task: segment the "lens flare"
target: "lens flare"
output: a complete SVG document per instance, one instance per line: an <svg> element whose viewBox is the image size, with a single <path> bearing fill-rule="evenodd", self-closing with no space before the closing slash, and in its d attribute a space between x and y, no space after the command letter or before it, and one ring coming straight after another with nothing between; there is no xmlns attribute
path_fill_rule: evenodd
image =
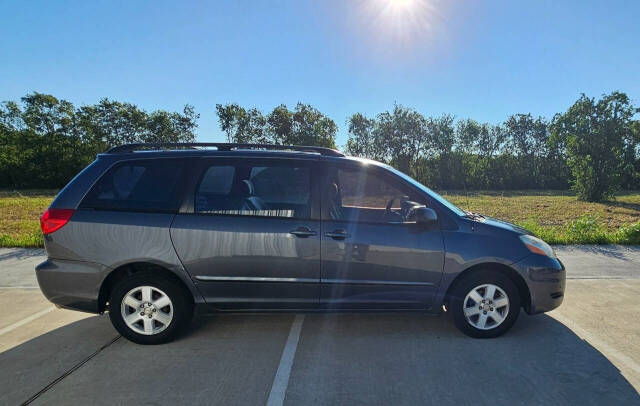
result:
<svg viewBox="0 0 640 406"><path fill-rule="evenodd" d="M367 0L363 2L363 9L362 16L369 22L374 36L382 36L393 41L396 45L409 44L415 41L420 41L424 39L426 34L430 33L433 29L437 17L434 2L438 0Z"/></svg>
<svg viewBox="0 0 640 406"><path fill-rule="evenodd" d="M389 8L394 10L395 11L405 11L412 8L413 7L417 4L417 0L384 0Z"/></svg>

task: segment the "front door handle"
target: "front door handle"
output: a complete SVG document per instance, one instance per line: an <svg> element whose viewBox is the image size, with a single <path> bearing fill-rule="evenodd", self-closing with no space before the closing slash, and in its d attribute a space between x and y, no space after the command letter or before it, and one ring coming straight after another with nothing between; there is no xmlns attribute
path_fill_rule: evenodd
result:
<svg viewBox="0 0 640 406"><path fill-rule="evenodd" d="M346 230L342 229L338 229L331 232L324 233L326 237L328 237L332 238L336 240L342 240L350 237L350 234L347 233Z"/></svg>
<svg viewBox="0 0 640 406"><path fill-rule="evenodd" d="M300 227L298 228L290 231L289 233L301 238L306 238L310 236L315 236L317 233L309 228L307 227Z"/></svg>

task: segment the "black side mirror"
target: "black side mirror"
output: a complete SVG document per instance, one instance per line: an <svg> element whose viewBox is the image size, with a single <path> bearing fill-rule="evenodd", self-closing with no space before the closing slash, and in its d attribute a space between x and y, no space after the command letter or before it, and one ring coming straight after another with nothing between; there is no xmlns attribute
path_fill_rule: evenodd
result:
<svg viewBox="0 0 640 406"><path fill-rule="evenodd" d="M434 226L437 222L437 213L433 209L422 206L423 207L418 207L413 210L412 216L415 220L416 224L427 226Z"/></svg>

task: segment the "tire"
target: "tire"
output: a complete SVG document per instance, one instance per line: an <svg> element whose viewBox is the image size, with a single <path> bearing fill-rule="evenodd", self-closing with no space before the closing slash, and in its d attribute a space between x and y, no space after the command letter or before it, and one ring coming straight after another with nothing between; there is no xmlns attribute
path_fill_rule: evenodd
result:
<svg viewBox="0 0 640 406"><path fill-rule="evenodd" d="M114 327L122 336L135 343L149 345L162 344L173 340L184 330L191 320L193 313L193 305L183 287L168 277L149 271L144 271L126 277L118 282L113 289L109 298L109 316Z"/></svg>
<svg viewBox="0 0 640 406"><path fill-rule="evenodd" d="M500 336L510 329L515 322L520 312L521 301L518 289L514 282L507 276L499 272L490 270L480 270L463 277L455 286L450 297L448 309L452 312L455 323L458 329L468 336L476 338L492 338ZM496 292L491 300L490 296L492 291Z"/></svg>

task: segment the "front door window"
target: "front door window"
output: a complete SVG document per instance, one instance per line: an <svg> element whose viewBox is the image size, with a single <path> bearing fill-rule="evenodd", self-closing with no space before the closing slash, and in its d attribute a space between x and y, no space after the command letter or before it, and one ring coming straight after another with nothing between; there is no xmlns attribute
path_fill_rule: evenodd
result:
<svg viewBox="0 0 640 406"><path fill-rule="evenodd" d="M325 214L327 219L335 221L378 223L401 223L410 221L411 209L425 204L425 199L406 186L371 171L359 169L342 168L337 170L330 178L327 187L327 201Z"/></svg>

